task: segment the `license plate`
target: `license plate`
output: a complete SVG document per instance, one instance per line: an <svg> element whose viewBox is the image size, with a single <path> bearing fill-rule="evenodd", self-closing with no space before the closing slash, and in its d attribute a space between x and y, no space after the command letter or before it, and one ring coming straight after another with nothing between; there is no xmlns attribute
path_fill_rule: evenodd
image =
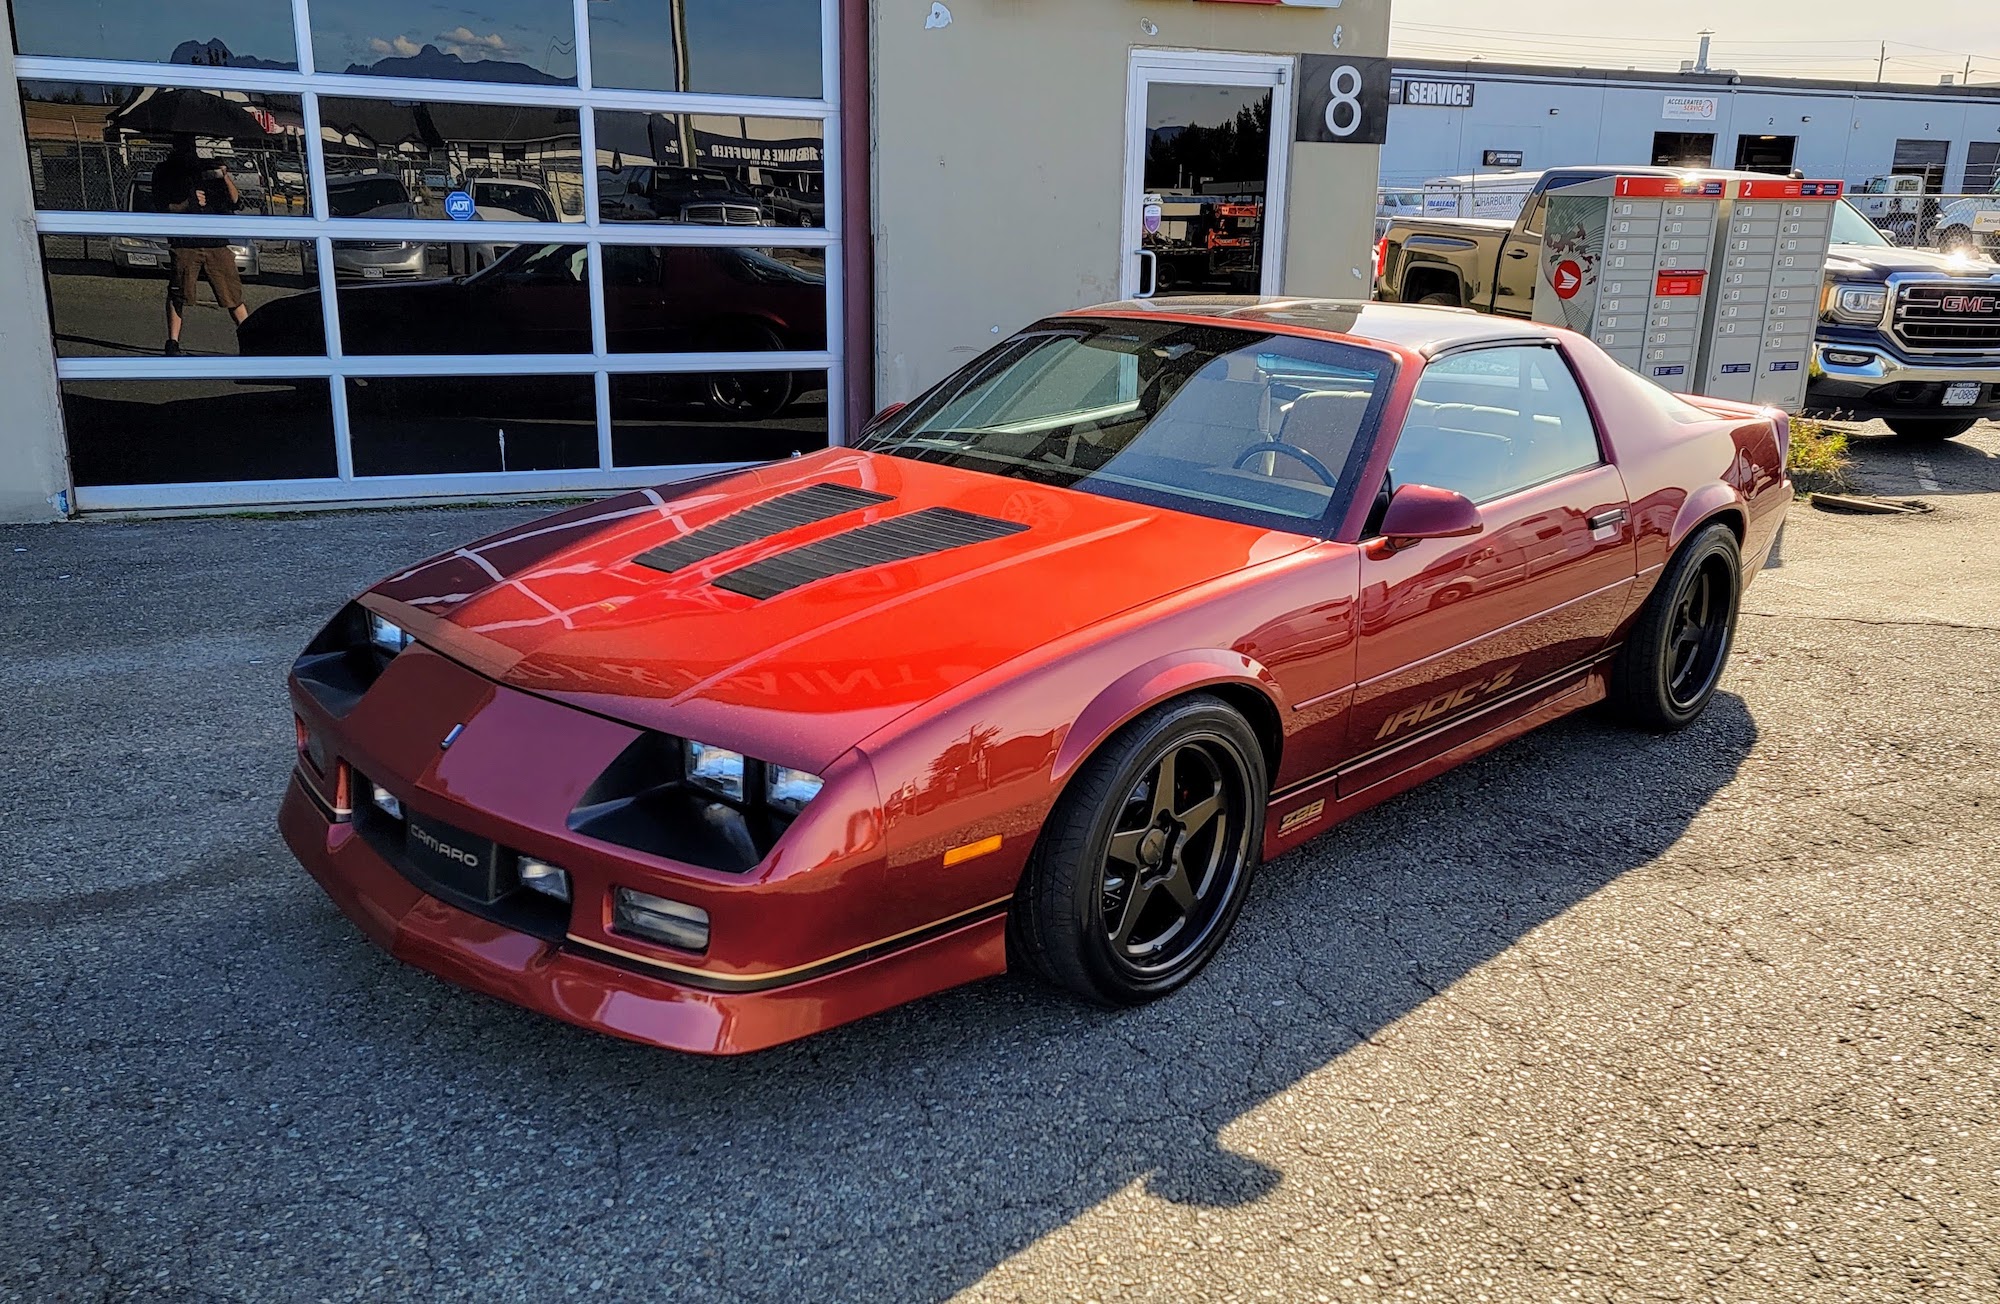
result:
<svg viewBox="0 0 2000 1304"><path fill-rule="evenodd" d="M384 279L384 269L376 266L367 266L362 269L362 274L364 279Z"/></svg>
<svg viewBox="0 0 2000 1304"><path fill-rule="evenodd" d="M156 267L162 264L159 256L154 254L130 254L129 258L132 265L137 266Z"/></svg>
<svg viewBox="0 0 2000 1304"><path fill-rule="evenodd" d="M440 823L412 817L407 820L406 853L413 867L424 877L462 895L481 902L493 902L502 894L499 871L499 850L495 843Z"/></svg>
<svg viewBox="0 0 2000 1304"><path fill-rule="evenodd" d="M1942 402L1944 406L1974 406L1980 401L1982 385L1976 382L1960 382L1947 385Z"/></svg>

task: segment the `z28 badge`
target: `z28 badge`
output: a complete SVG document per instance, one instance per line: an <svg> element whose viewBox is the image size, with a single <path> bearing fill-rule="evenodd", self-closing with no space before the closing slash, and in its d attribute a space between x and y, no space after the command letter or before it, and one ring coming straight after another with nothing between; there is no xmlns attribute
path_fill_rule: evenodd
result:
<svg viewBox="0 0 2000 1304"><path fill-rule="evenodd" d="M1413 725L1429 721L1501 692L1513 684L1519 668L1518 664L1500 672L1492 678L1439 696L1407 709L1385 721L1376 737L1377 741L1384 740Z"/></svg>

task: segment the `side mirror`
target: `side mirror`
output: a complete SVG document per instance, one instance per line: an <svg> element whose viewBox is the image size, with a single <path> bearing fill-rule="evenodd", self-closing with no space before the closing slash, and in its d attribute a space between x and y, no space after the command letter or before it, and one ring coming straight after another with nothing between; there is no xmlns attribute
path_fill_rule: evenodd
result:
<svg viewBox="0 0 2000 1304"><path fill-rule="evenodd" d="M1406 548L1421 540L1463 537L1483 532L1484 523L1478 509L1469 498L1457 492L1421 484L1407 484L1396 490L1384 515L1380 532L1387 551L1392 552Z"/></svg>

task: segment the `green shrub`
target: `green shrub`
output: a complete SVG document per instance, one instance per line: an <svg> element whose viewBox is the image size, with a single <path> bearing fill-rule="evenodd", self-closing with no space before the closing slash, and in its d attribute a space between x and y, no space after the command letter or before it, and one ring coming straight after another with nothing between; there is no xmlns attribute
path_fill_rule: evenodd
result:
<svg viewBox="0 0 2000 1304"><path fill-rule="evenodd" d="M1800 495L1816 492L1845 492L1851 487L1847 476L1848 460L1848 434L1843 430L1828 427L1815 420L1795 417L1791 423L1791 443L1788 470Z"/></svg>

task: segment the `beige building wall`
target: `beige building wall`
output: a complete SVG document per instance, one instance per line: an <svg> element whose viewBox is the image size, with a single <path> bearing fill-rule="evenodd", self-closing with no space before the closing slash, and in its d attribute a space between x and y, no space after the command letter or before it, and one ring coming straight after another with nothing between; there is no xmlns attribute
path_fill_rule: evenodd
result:
<svg viewBox="0 0 2000 1304"><path fill-rule="evenodd" d="M1387 49L1390 0L1349 0L1338 9L1160 0L946 0L950 25L926 27L933 0L874 0L874 169L878 401L905 401L1002 337L1042 316L1119 297L1128 73L1132 50L1150 48L1383 57ZM1379 148L1373 145L1293 144L1282 292L1354 299L1368 294ZM1291 122L1273 124L1289 140Z"/></svg>
<svg viewBox="0 0 2000 1304"><path fill-rule="evenodd" d="M59 519L52 498L69 490L68 470L46 297L42 282L23 124L15 83L11 42L0 42L0 85L8 89L0 109L0 212L6 223L0 237L0 404L0 523L37 522Z"/></svg>

